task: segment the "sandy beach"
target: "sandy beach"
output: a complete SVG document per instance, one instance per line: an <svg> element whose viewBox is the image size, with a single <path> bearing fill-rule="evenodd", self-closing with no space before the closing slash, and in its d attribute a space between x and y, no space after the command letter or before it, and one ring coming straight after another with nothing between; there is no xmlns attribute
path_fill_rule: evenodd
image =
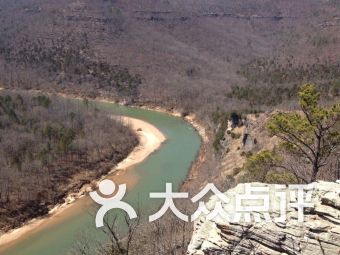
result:
<svg viewBox="0 0 340 255"><path fill-rule="evenodd" d="M125 126L126 124L137 133L139 138L139 145L129 154L130 155L111 170L110 174L116 173L113 179L118 182L124 181L128 185L133 186L134 181L132 177L128 175L124 176L125 170L143 161L152 153L157 150L166 139L165 135L154 126L144 121L138 119L122 116L123 117L114 116L115 119L119 118ZM84 200L79 198L83 198L90 189L91 185L94 183L98 184L101 180L94 180L92 184L82 188L77 194L70 194L65 200L65 204L58 205L51 210L47 216L41 218L33 219L25 225L19 228L13 230L0 236L0 251L8 246L13 244L17 240L40 228L47 227L52 225L63 217L63 213L67 214L74 210L67 210L71 207L75 206L77 201ZM104 179L108 176L103 176L102 179Z"/></svg>
<svg viewBox="0 0 340 255"><path fill-rule="evenodd" d="M123 116L118 118L122 121L123 124L128 126L138 134L139 140L139 144L128 157L121 162L115 167L114 171L116 170L125 169L130 167L141 162L149 156L153 152L159 148L160 146L166 139L165 135L154 126L144 121L137 119Z"/></svg>

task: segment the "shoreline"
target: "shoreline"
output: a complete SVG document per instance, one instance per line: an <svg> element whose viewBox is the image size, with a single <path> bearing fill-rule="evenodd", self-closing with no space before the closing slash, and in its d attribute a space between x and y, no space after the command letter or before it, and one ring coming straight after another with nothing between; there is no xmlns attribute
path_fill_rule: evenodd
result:
<svg viewBox="0 0 340 255"><path fill-rule="evenodd" d="M202 125L197 122L195 114L190 114L184 117L183 117L179 111L174 110L170 111L165 108L159 107L155 107L144 105L139 107L137 106L133 106L131 107L141 108L143 109L155 111L168 114L173 116L181 118L187 122L196 130L200 137L203 143L207 143L209 140L208 136L205 129Z"/></svg>
<svg viewBox="0 0 340 255"><path fill-rule="evenodd" d="M191 177L197 174L197 170L205 159L205 145L210 141L203 125L199 124L194 114L183 117L180 112L175 110L169 110L163 107L143 104L145 105L128 105L129 107L140 108L159 112L171 115L172 116L181 118L192 126L196 130L200 137L202 142L199 151L193 164L189 170L186 178L180 186L180 190L181 190L192 182L192 178ZM4 246L9 245L26 233L30 232L44 222L37 222L39 219L33 219L25 225L19 228L11 230L0 237L0 252ZM137 145L133 151L124 160L119 163L106 175L97 180L93 181L97 186L101 180L115 172L118 176L122 168L128 168L143 161L143 160L134 163L130 161L135 151L138 150L139 145ZM85 196L85 193L89 191L91 183L83 186L79 192L81 196L74 198L71 193L65 200L69 198L70 202L66 202L62 205L57 206L49 212L56 216L69 207L77 200ZM35 90L31 89L29 90L19 89L18 92L43 93L50 95L55 95L67 98L81 99L88 98L77 94L66 94L62 92ZM24 233L20 233L20 237L16 237L6 243L2 241L4 235L14 232L26 227L29 225L34 225L31 229L27 229ZM122 101L118 102L115 102L111 99L100 96L93 99L89 97L89 100L94 101L119 104L120 105L125 105ZM42 221L52 218L49 213L46 218L40 219ZM14 90L0 87L0 90ZM162 142L158 145L160 146ZM158 149L157 147L154 151ZM155 127L156 130L159 130Z"/></svg>
<svg viewBox="0 0 340 255"><path fill-rule="evenodd" d="M29 221L21 227L9 231L0 236L0 251L6 246L9 246L17 240L27 234L33 231L38 227L46 223L51 223L52 220L58 216L64 211L74 205L76 201L84 197L88 192L93 191L91 187L95 185L97 187L100 181L113 174L117 177L123 171L125 171L129 168L145 160L149 155L158 150L164 141L166 141L166 136L161 131L151 124L142 120L124 116L120 117L116 116L113 118L118 118L125 125L133 129L136 133L139 139L139 143L127 157L116 165L107 175L103 176L98 180L94 180L89 184L84 185L76 194L72 193L67 196L63 204L58 204L53 208L49 212L46 216L33 219Z"/></svg>
<svg viewBox="0 0 340 255"><path fill-rule="evenodd" d="M128 105L124 104L124 102L120 101L116 102L109 98L101 96L98 96L94 98L89 98L86 96L82 96L78 94L72 92L71 94L67 94L63 92L51 91L44 91L37 89L27 89L29 90L21 89L12 89L8 88L0 87L0 91L3 90L8 90L12 91L15 90L24 92L35 93L42 93L50 95L55 95L60 96L65 98L82 99L86 98L91 101L95 101L115 104L122 105L135 108L139 108L154 111L168 114L172 116L181 118L185 121L189 123L198 133L203 143L208 143L209 139L205 129L203 125L199 124L196 118L195 114L190 114L186 116L181 115L180 111L176 110L169 110L164 107L144 104L140 105L134 105L136 104Z"/></svg>

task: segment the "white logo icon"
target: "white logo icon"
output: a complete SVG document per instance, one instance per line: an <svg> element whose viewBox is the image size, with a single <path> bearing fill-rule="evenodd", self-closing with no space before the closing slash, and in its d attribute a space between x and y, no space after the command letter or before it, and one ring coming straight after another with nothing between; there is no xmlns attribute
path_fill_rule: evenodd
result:
<svg viewBox="0 0 340 255"><path fill-rule="evenodd" d="M120 200L125 196L126 190L126 184L118 185L118 190L116 194L112 197L105 198L100 196L96 191L88 193L94 201L102 206L97 212L95 221L96 223L96 227L99 228L104 226L103 222L105 214L110 210L118 208L124 210L128 215L132 219L137 218L137 215L134 209L128 204ZM99 189L100 193L106 196L110 196L115 192L116 186L114 182L110 180L102 180L99 185Z"/></svg>

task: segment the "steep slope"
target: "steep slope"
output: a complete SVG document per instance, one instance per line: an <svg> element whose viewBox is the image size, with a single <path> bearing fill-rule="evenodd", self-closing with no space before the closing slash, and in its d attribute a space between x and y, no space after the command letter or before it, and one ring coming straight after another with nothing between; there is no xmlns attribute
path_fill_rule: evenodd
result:
<svg viewBox="0 0 340 255"><path fill-rule="evenodd" d="M6 86L47 87L62 90L82 91L94 96L103 91L120 98L128 96L140 101L178 108L186 112L210 112L217 107L225 104L225 95L234 86L272 86L280 82L287 88L306 80L327 82L339 77L339 6L336 1L266 1L262 0L226 1L191 1L187 0L169 1L119 1L100 1L77 0L47 1L38 0L18 1L1 0L0 5L1 10L0 43L2 81ZM285 71L292 74L288 82L279 81ZM307 72L296 77L295 72L302 69L313 69L311 73ZM228 107L239 107L238 100L228 100ZM233 95L241 100L250 98ZM316 75L320 73L331 73L327 76ZM240 104L243 108L248 104Z"/></svg>

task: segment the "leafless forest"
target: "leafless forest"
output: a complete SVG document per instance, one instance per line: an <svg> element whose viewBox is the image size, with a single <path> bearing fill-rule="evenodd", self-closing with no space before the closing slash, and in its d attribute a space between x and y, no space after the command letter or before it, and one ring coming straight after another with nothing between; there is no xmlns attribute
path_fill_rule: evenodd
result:
<svg viewBox="0 0 340 255"><path fill-rule="evenodd" d="M340 83L339 78L340 30L340 6L338 1L316 0L280 0L276 1L258 0L227 1L215 0L173 0L169 1L151 0L102 0L96 1L76 0L45 1L41 0L0 0L0 86L11 88L39 89L85 95L91 97L102 96L137 105L160 106L181 111L183 115L193 113L206 128L212 141L218 143L226 123L225 118L233 112L238 114L260 112L276 108L295 109L297 88L305 82L312 82L318 85L325 102L335 101L339 97ZM213 155L207 155L211 164L214 159ZM210 154L210 148L205 152Z"/></svg>
<svg viewBox="0 0 340 255"><path fill-rule="evenodd" d="M183 0L166 1L152 0L113 1L105 0L94 1L78 0L44 1L40 0L20 1L1 0L0 5L1 10L0 43L0 76L2 85L7 87L38 88L96 96L100 94L120 100L179 109L184 113L197 113L204 122L209 123L211 114L219 108L224 110L257 111L294 101L297 87L304 81L317 83L327 97L332 98L339 95L339 1L320 1L316 0L286 1L245 0L235 1L201 0L197 1Z"/></svg>
<svg viewBox="0 0 340 255"><path fill-rule="evenodd" d="M1 92L0 97L0 196L1 213L0 222L0 228L4 230L18 226L28 219L45 214L57 203L61 202L67 193L71 191L77 191L84 184L108 172L114 164L126 157L137 143L137 139L133 132L110 118L106 115L97 111L86 101L77 103L55 98L51 98L41 95L29 95Z"/></svg>
<svg viewBox="0 0 340 255"><path fill-rule="evenodd" d="M242 122L247 114L267 113L275 109L286 110L297 110L297 92L300 85L306 82L315 83L321 93L322 105L338 102L340 93L340 4L338 0L116 0L15 0L0 0L0 87L12 89L39 89L43 91L68 93L93 98L100 96L139 106L161 106L170 110L179 110L183 116L194 114L198 122L205 127L209 141L202 145L200 159L194 164L192 173L183 188L191 191L199 189L207 180L216 182L221 189L234 185L241 167L235 167L235 160L245 161L265 147L269 140L260 141L261 134L255 132L257 140L253 151L243 151L241 133L231 132L228 137L229 148L222 146L230 118L236 128L244 128ZM43 214L48 206L59 200L70 187L60 185L60 180L70 178L88 167L110 158L110 164L125 156L136 142L132 134L118 124L94 111L68 105L55 99L19 97L2 97L0 106L5 105L7 110L0 110L1 132L0 149L5 171L0 172L0 177L7 183L2 188L0 196L2 203L7 206L0 222L10 222L10 227L16 226L13 220L19 212L19 205L28 214L36 213ZM151 230L142 229L137 235L147 242L143 235L148 231L157 244L153 247L145 246L150 254L184 254L191 228L177 224L170 218ZM107 222L109 242L101 254L128 254L125 238L112 239L112 222ZM327 177L335 178L334 171L337 161L336 155L331 161ZM81 242L74 254L87 254L86 242ZM140 244L130 246L131 253L141 250ZM101 128L104 132L102 139L94 140ZM32 183L32 187L43 187L40 191L19 183ZM112 133L121 132L121 136L110 136L113 140L104 139ZM53 190L48 192L43 189L52 183ZM55 164L61 162L64 169L56 169ZM292 161L294 167L301 166L298 160ZM29 118L23 106L33 113ZM96 167L95 176L104 170ZM12 190L13 185L18 185L23 188ZM6 128L2 123L9 123L11 128ZM25 175L23 169L28 169L30 175ZM169 237L177 240L169 244ZM22 119L35 119L23 123ZM37 165L45 172L37 171Z"/></svg>

